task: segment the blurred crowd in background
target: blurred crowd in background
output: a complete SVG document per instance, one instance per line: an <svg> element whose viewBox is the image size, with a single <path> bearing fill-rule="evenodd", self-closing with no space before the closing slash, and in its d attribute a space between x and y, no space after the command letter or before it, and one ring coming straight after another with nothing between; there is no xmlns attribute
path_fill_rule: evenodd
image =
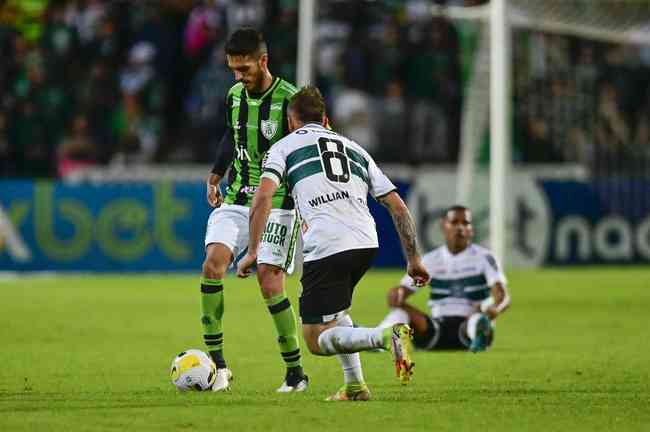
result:
<svg viewBox="0 0 650 432"><path fill-rule="evenodd" d="M271 72L295 82L298 15L297 0L170 0L148 1L56 0L0 0L0 176L60 177L85 166L145 162L211 163L220 137L225 95L234 78L225 65L223 48L230 31L247 24L262 30L269 44ZM481 31L476 23L455 22L431 15L432 3L471 6L482 4L486 0L411 0L353 1L319 0L315 50L316 83L326 96L333 127L357 141L381 162L449 164L458 160L463 100ZM518 29L514 38L515 161L537 163L578 163L596 167L615 154L622 168L648 157L650 145L650 53L631 45L615 46Z"/></svg>
<svg viewBox="0 0 650 432"><path fill-rule="evenodd" d="M593 175L617 175L621 174L650 175L650 48L629 44L610 44L523 30L515 31L514 58L515 145L518 159L529 162L573 162L589 167Z"/></svg>

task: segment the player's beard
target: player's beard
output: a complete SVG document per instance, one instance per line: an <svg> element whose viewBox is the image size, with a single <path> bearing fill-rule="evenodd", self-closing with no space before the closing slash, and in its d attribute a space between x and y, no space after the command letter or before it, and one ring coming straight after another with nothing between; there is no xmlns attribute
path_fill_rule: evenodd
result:
<svg viewBox="0 0 650 432"><path fill-rule="evenodd" d="M249 92L256 93L257 93L261 92L264 74L261 68L259 68L253 79L247 84L245 82L244 84Z"/></svg>

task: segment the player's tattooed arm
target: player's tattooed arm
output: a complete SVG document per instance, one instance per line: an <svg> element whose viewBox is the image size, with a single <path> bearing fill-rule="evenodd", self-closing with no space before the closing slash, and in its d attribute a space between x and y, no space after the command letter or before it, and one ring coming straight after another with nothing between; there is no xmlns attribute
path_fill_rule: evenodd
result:
<svg viewBox="0 0 650 432"><path fill-rule="evenodd" d="M388 208L399 236L405 254L408 260L419 257L419 250L417 242L417 233L415 223L407 207L399 195L395 192L391 192L378 199L380 203Z"/></svg>
<svg viewBox="0 0 650 432"><path fill-rule="evenodd" d="M407 273L413 280L413 284L418 287L424 285L430 278L428 273L421 260L417 243L416 228L414 221L406 205L398 194L393 191L382 197L378 198L379 202L388 208L401 241L407 260Z"/></svg>

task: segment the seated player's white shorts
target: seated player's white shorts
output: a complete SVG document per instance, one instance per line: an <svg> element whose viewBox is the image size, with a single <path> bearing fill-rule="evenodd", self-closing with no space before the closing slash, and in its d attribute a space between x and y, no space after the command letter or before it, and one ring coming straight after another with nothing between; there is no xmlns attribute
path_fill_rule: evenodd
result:
<svg viewBox="0 0 650 432"><path fill-rule="evenodd" d="M294 210L272 209L259 247L257 260L257 264L270 264L281 268L287 273L291 274L293 270L297 236L299 232L299 223ZM244 254L248 246L249 240L249 207L230 204L222 204L222 206L213 210L208 220L205 239L205 247L213 243L222 243L232 251L234 262Z"/></svg>

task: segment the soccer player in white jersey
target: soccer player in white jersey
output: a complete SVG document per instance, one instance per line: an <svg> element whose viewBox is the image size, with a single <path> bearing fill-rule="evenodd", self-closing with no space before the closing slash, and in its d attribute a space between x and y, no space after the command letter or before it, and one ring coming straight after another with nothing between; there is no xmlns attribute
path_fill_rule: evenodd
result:
<svg viewBox="0 0 650 432"><path fill-rule="evenodd" d="M420 288L412 286L412 278L408 274L403 277L399 285L388 291L388 304L392 309L379 327L389 328L398 323L408 323L415 331L414 342L417 347L424 350L445 349L468 349L474 352L486 350L494 339L494 320L510 306L510 297L506 285L506 279L497 261L488 249L472 243L473 233L471 210L462 206L453 206L446 211L441 221L446 244L435 249L423 256L422 260L431 277L430 282L430 313L423 312L406 302L407 298Z"/></svg>
<svg viewBox="0 0 650 432"><path fill-rule="evenodd" d="M396 191L395 187L377 166L371 157L356 143L326 128L325 105L318 88L307 86L294 95L288 108L290 134L271 147L264 163L264 172L253 202L250 215L250 237L248 253L239 263L238 276L247 277L255 261L260 242L264 237L277 235L276 229L265 224L271 208L271 199L277 187L286 180L302 219L304 258L300 312L305 341L312 354L338 357L344 372L344 386L327 400L369 400L370 393L363 376L359 351L387 348L392 352L398 377L403 384L409 383L413 365L410 355L412 329L404 323L388 328L355 328L349 313L355 286L370 266L378 247L375 224L367 206L368 193L389 209L400 238L408 263L407 272L415 284L422 285L429 279L417 249L415 225L408 209Z"/></svg>

